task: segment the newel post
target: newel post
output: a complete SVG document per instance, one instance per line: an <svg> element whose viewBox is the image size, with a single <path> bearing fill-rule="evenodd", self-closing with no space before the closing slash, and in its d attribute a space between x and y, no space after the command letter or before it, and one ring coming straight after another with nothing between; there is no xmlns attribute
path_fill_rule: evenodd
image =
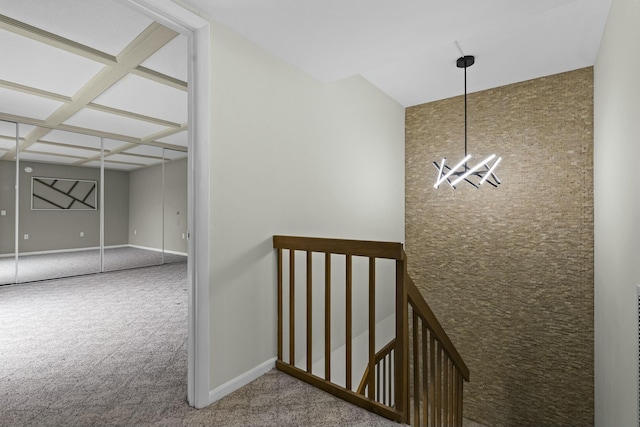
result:
<svg viewBox="0 0 640 427"><path fill-rule="evenodd" d="M409 346L408 339L408 297L405 279L406 275L406 256L403 250L401 259L396 260L396 337L395 360L395 408L402 414L401 423L408 424L409 403L408 382L408 350Z"/></svg>

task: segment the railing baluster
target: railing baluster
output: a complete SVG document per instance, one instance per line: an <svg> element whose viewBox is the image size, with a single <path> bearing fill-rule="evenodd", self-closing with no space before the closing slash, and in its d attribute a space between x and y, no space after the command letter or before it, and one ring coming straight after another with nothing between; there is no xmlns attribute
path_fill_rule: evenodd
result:
<svg viewBox="0 0 640 427"><path fill-rule="evenodd" d="M436 425L436 406L437 402L436 399L437 395L436 388L436 373L435 364L436 360L435 357L436 343L434 335L432 331L430 331L430 355L429 359L430 365L430 397L431 419L431 425L434 426Z"/></svg>
<svg viewBox="0 0 640 427"><path fill-rule="evenodd" d="M376 393L373 399L379 402L381 401L380 398L380 385L381 377L380 379L381 368L381 364L379 364L381 363L375 364L375 372L374 379L376 382ZM381 361L384 362L384 360Z"/></svg>
<svg viewBox="0 0 640 427"><path fill-rule="evenodd" d="M347 390L352 390L352 255L346 255L346 317L346 382L345 380Z"/></svg>
<svg viewBox="0 0 640 427"><path fill-rule="evenodd" d="M369 388L368 393L369 398L374 399L376 387L375 386L374 370L375 362L375 282L376 284L375 258L371 257L369 259L369 337L369 367L370 377L368 383Z"/></svg>
<svg viewBox="0 0 640 427"><path fill-rule="evenodd" d="M378 401L385 404L389 404L386 399L387 389L387 361L388 355L382 359L381 367L378 368L378 375L379 373L378 382L378 391L377 389L378 397ZM382 371L381 374L381 379L380 376L380 371Z"/></svg>
<svg viewBox="0 0 640 427"><path fill-rule="evenodd" d="M414 397L413 401L414 407L414 426L420 426L420 398L419 393L420 389L419 384L419 339L418 332L419 334L418 315L414 308L412 312L413 323L412 321L413 331L412 337L413 345L413 391Z"/></svg>
<svg viewBox="0 0 640 427"><path fill-rule="evenodd" d="M282 261L283 253L283 249L279 248L277 251L277 272L278 302L277 300L278 308L278 333L277 338L278 352L277 356L279 360L282 360L283 354L283 309L283 260Z"/></svg>
<svg viewBox="0 0 640 427"><path fill-rule="evenodd" d="M290 287L289 296L290 300L289 307L289 355L289 363L293 366L295 366L295 251L290 249L290 263L289 267L290 281Z"/></svg>
<svg viewBox="0 0 640 427"><path fill-rule="evenodd" d="M461 374L458 379L458 409L457 407L458 415L458 425L462 427L463 421L463 389L464 387L463 378Z"/></svg>
<svg viewBox="0 0 640 427"><path fill-rule="evenodd" d="M427 340L428 334L428 330L426 324L423 318L422 323L422 337L421 341L422 347L422 362L421 364L423 376L422 383L422 395L423 415L424 425L428 425L429 420L428 415L428 349Z"/></svg>
<svg viewBox="0 0 640 427"><path fill-rule="evenodd" d="M331 253L325 253L325 379L330 382L331 376Z"/></svg>
<svg viewBox="0 0 640 427"><path fill-rule="evenodd" d="M450 395L449 400L449 425L452 427L455 425L455 406L454 393L456 381L455 374L456 370L455 370L453 362L449 359L450 381L450 387L449 391Z"/></svg>
<svg viewBox="0 0 640 427"><path fill-rule="evenodd" d="M448 417L449 413L448 408L449 399L448 401L449 394L448 390L449 382L449 378L448 357L444 354L443 366L441 367L443 376L443 400L442 404L443 410L443 420L442 425L447 426L448 424Z"/></svg>
<svg viewBox="0 0 640 427"><path fill-rule="evenodd" d="M306 268L307 278L306 299L307 311L306 350L306 362L307 372L311 373L312 371L312 322L312 252L308 251L306 253L306 262L307 266Z"/></svg>
<svg viewBox="0 0 640 427"><path fill-rule="evenodd" d="M437 357L436 366L436 389L437 393L436 398L437 402L436 406L437 408L436 421L438 426L442 425L442 348L439 341L437 341L437 349L436 353Z"/></svg>

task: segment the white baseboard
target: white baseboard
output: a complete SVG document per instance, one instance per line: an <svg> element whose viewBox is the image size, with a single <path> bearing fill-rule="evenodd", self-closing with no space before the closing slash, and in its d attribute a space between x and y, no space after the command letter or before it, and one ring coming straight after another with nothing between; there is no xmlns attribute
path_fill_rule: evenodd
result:
<svg viewBox="0 0 640 427"><path fill-rule="evenodd" d="M128 246L134 248L142 249L152 251L159 252L163 252L163 250L160 248L149 247L129 244ZM186 256L188 256L187 252L183 252L173 251L165 249L164 253L171 254Z"/></svg>
<svg viewBox="0 0 640 427"><path fill-rule="evenodd" d="M271 370L275 367L276 357L268 360L248 371L214 389L209 391L209 405L217 401L236 390L253 381Z"/></svg>
<svg viewBox="0 0 640 427"><path fill-rule="evenodd" d="M36 255L53 254L57 253L74 252L84 251L91 250L97 250L100 248L96 246L97 247L89 247L77 248L54 250L37 251L29 252L20 252L19 256ZM152 251L158 252L162 252L162 249L155 248L136 245L124 244L119 245L111 245L105 246L105 249L117 248L130 247L142 249ZM165 253L185 256L189 255L185 252L171 251L172 250L164 250ZM13 252L8 254L0 254L0 258L10 257L14 257L15 255Z"/></svg>

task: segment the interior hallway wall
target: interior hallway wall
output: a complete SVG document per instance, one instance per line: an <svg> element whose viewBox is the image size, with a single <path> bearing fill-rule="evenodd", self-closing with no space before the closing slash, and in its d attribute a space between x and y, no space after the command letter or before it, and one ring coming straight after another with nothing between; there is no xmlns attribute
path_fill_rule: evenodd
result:
<svg viewBox="0 0 640 427"><path fill-rule="evenodd" d="M211 340L210 383L212 390L276 356L276 266L271 237L276 234L399 241L404 240L404 108L359 76L325 85L283 62L218 24L212 23L211 42L211 100L213 111L211 122L211 254L210 328Z"/></svg>
<svg viewBox="0 0 640 427"><path fill-rule="evenodd" d="M406 123L406 246L410 273L470 369L471 381L465 385L464 408L466 417L490 426L588 426L594 423L593 350L593 69L586 68L468 95L468 150L478 160L494 152L504 158L496 173L503 183L497 189L485 184L478 190L463 182L455 191L446 184L434 189L437 171L432 163L446 157L450 166L464 157L464 105L463 96L408 108Z"/></svg>
<svg viewBox="0 0 640 427"><path fill-rule="evenodd" d="M637 49L640 38L640 3L636 0L613 0L595 66L595 128L594 168L595 228L595 416L596 426L638 426L638 321L636 285L640 283L640 195L640 169L636 166L640 155L640 83L637 76L640 63Z"/></svg>

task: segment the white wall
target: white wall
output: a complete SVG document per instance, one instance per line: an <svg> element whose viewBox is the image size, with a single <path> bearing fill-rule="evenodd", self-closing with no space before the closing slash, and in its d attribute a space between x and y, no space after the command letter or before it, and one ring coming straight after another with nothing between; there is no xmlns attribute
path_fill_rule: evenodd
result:
<svg viewBox="0 0 640 427"><path fill-rule="evenodd" d="M277 59L231 32L214 24L212 28L212 71L211 198L212 226L211 293L211 389L221 385L276 355L276 309L275 258L271 237L276 234L402 241L404 234L404 109L362 78L355 77L329 85L324 85Z"/></svg>
<svg viewBox="0 0 640 427"><path fill-rule="evenodd" d="M614 0L612 5L594 70L594 160L595 276L595 426L638 426L638 339L635 284L640 283L640 169L637 164L640 157L640 93L638 44L640 40L640 2L636 0Z"/></svg>

